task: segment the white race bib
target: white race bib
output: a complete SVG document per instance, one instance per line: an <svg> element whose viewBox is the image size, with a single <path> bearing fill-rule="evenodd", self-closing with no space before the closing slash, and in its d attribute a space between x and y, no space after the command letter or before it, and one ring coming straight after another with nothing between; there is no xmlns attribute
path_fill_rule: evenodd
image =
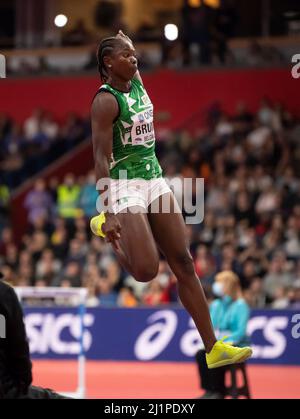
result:
<svg viewBox="0 0 300 419"><path fill-rule="evenodd" d="M133 124L131 132L132 145L142 145L146 147L151 147L155 139L155 135L153 121L153 107L149 109L138 113L131 117Z"/></svg>

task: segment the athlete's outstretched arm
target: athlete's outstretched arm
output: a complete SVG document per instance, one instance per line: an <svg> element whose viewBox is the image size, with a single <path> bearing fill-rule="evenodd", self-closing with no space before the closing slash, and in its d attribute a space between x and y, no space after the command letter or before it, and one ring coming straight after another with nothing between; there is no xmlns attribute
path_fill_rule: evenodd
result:
<svg viewBox="0 0 300 419"><path fill-rule="evenodd" d="M134 76L134 78L140 81L143 86L143 81L139 71L138 69Z"/></svg>
<svg viewBox="0 0 300 419"><path fill-rule="evenodd" d="M119 112L118 104L115 98L109 93L104 92L97 95L92 105L91 113L92 127L92 134L93 150L95 166L95 172L97 181L101 179L107 179L108 187L108 195L109 193L110 186L109 184L110 180L109 163L112 154L113 132L113 123ZM121 226L116 216L115 218L111 207L105 213L107 222L103 226L103 231L106 235L108 241L117 246L116 242L120 237ZM105 191L104 190L100 190L100 194ZM110 201L109 199L105 204L107 205Z"/></svg>
<svg viewBox="0 0 300 419"><path fill-rule="evenodd" d="M134 78L140 81L143 86L143 81L139 71L138 69L134 76Z"/></svg>

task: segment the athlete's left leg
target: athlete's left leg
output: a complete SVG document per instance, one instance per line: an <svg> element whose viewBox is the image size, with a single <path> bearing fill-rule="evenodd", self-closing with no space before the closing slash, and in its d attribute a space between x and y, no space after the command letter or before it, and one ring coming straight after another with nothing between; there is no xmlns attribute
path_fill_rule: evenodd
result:
<svg viewBox="0 0 300 419"><path fill-rule="evenodd" d="M179 296L183 304L193 319L202 338L207 353L210 352L216 340L211 321L207 302L199 279L195 272L193 260L189 250L189 246L187 240L185 224L181 213L178 212L178 205L172 193L168 193L157 198L162 203L162 197L170 199L170 213L148 213L148 217L153 235L160 249L165 256L171 269L177 278Z"/></svg>

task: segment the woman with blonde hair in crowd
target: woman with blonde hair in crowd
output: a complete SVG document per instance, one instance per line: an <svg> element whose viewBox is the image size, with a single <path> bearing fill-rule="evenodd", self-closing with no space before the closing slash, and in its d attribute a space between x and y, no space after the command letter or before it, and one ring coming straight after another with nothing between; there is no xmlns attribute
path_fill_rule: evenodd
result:
<svg viewBox="0 0 300 419"><path fill-rule="evenodd" d="M215 276L215 280L212 287L212 290L216 298L210 305L210 313L213 325L218 338L223 337L225 341L232 343L236 346L243 347L249 345L249 339L246 333L247 325L250 314L250 309L243 296L239 278L233 271L222 271ZM225 398L225 375L226 367L218 368L219 369L209 370L205 361L205 351L202 349L195 354L200 376L201 386L205 393L201 398Z"/></svg>

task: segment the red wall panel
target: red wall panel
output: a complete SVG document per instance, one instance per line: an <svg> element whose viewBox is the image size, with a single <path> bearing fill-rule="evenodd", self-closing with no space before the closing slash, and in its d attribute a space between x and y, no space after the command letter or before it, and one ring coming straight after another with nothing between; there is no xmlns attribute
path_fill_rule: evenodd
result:
<svg viewBox="0 0 300 419"><path fill-rule="evenodd" d="M212 102L219 101L227 111L234 112L237 103L241 100L246 101L251 109L256 109L262 96L266 95L273 100L280 101L287 105L290 110L299 114L300 104L300 79L293 79L289 69L265 69L253 70L221 70L178 72L166 70L144 75L144 81L155 107L156 112L170 112L171 119L165 123L157 122L161 125L167 125L173 128L179 126L190 116L198 111L205 110ZM84 76L79 77L75 77L11 79L0 79L0 112L6 112L20 122L30 115L34 108L41 107L51 111L57 118L62 118L70 111L75 111L84 116L88 115L92 98L100 83L98 77Z"/></svg>

